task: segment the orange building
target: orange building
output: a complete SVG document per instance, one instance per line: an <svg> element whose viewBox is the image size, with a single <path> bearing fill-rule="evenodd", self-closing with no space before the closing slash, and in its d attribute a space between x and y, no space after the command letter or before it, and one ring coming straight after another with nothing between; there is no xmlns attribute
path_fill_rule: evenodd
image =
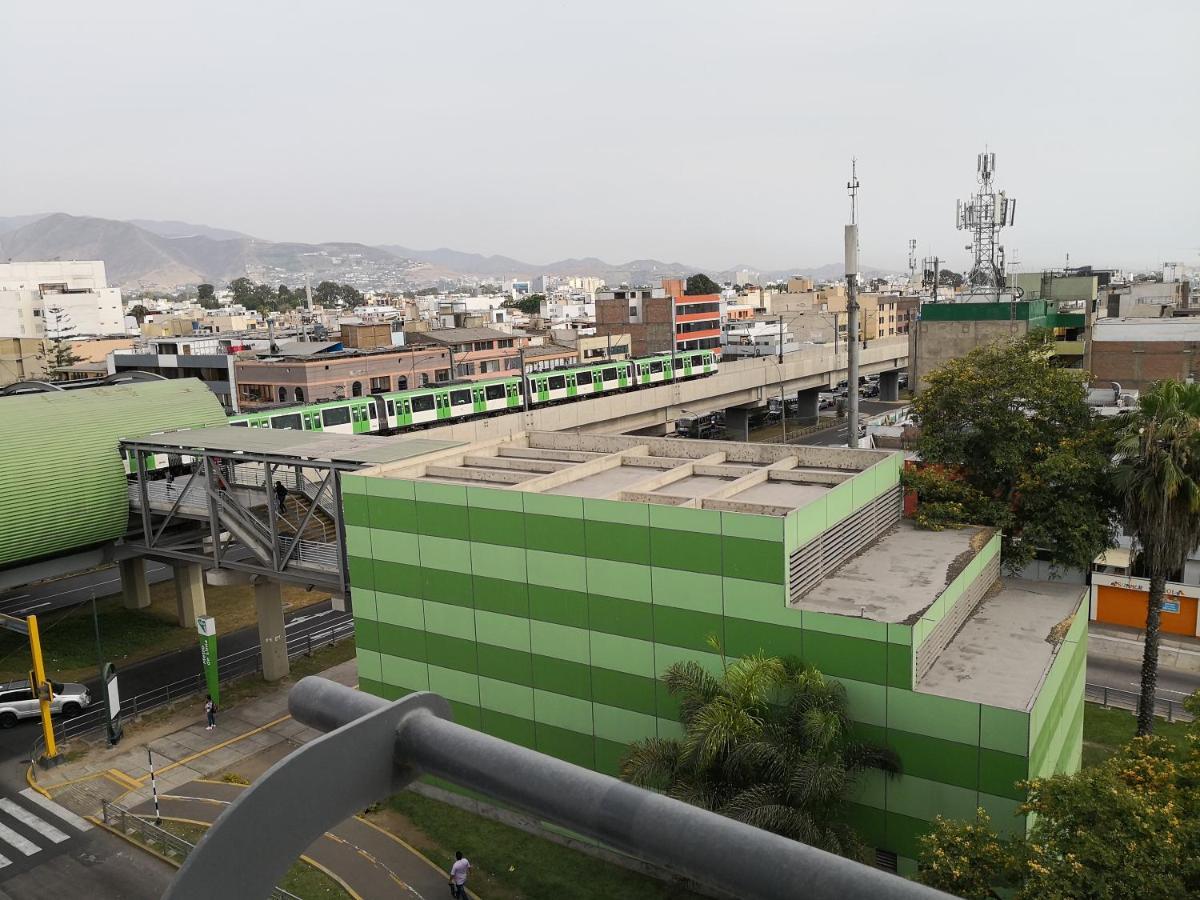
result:
<svg viewBox="0 0 1200 900"><path fill-rule="evenodd" d="M1128 548L1114 548L1101 555L1095 562L1091 578L1090 618L1094 621L1139 629L1145 629L1149 588L1149 579L1131 575L1130 552ZM1200 637L1198 626L1198 607L1200 603L1200 586L1168 581L1161 619L1161 630L1166 633Z"/></svg>

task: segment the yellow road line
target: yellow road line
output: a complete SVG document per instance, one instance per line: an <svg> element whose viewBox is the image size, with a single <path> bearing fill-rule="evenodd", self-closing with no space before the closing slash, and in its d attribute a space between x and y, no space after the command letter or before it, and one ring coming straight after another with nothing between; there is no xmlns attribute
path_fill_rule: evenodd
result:
<svg viewBox="0 0 1200 900"><path fill-rule="evenodd" d="M291 718L291 715L284 715L278 719L195 753L173 762L161 768L156 770L156 776L179 766L184 765L194 760L242 740L248 737L271 728ZM139 788L149 780L149 774L137 780Z"/></svg>
<svg viewBox="0 0 1200 900"><path fill-rule="evenodd" d="M140 782L118 769L114 768L109 768L104 774L114 780L121 784L130 790L135 790L141 787Z"/></svg>

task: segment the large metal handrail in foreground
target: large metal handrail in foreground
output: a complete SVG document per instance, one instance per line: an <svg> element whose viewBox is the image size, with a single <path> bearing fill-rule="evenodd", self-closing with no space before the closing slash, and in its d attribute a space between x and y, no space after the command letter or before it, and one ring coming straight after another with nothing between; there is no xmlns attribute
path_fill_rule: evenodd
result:
<svg viewBox="0 0 1200 900"><path fill-rule="evenodd" d="M434 693L415 693L391 703L318 677L303 678L289 694L289 709L296 720L328 733L285 757L226 809L188 858L165 895L166 900L209 900L214 897L260 900L311 842L342 820L396 792L421 774L435 775L684 876L742 898L828 900L852 898L926 900L947 895L911 881L808 846L453 723L448 702Z"/></svg>

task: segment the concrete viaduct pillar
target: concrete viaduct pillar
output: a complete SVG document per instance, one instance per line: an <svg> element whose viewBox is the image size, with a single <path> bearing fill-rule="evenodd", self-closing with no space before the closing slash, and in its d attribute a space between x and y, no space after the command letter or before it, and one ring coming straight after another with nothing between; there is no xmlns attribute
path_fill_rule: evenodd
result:
<svg viewBox="0 0 1200 900"><path fill-rule="evenodd" d="M751 410L744 407L730 407L725 410L725 424L728 439L736 441L748 441L749 437Z"/></svg>
<svg viewBox="0 0 1200 900"><path fill-rule="evenodd" d="M197 618L206 614L206 606L204 588L204 568L199 564L180 563L173 565L176 596L178 623L180 627L195 628Z"/></svg>
<svg viewBox="0 0 1200 900"><path fill-rule="evenodd" d="M817 423L819 415L819 396L822 389L820 387L802 390L797 393L798 407L798 412L797 416L799 425L812 425Z"/></svg>
<svg viewBox="0 0 1200 900"><path fill-rule="evenodd" d="M881 401L895 402L899 400L899 378L900 372L896 370L880 372L879 381L879 386L880 390L879 397Z"/></svg>
<svg viewBox="0 0 1200 900"><path fill-rule="evenodd" d="M149 607L151 603L148 580L146 575L144 558L139 557L120 560L119 569L123 598L123 604L126 609L137 610Z"/></svg>
<svg viewBox="0 0 1200 900"><path fill-rule="evenodd" d="M276 681L287 675L290 669L287 649L284 616L282 587L279 582L263 580L255 584L255 603L260 642L263 676L265 681Z"/></svg>

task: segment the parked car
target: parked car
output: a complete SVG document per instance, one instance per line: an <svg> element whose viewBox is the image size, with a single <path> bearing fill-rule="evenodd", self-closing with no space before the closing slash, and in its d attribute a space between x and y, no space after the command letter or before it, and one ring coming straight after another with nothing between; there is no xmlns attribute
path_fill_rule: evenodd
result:
<svg viewBox="0 0 1200 900"><path fill-rule="evenodd" d="M0 684L0 728L12 728L20 719L33 718L40 715L40 703L30 687L28 681L23 680ZM89 706L92 700L86 686L76 683L51 682L52 690L51 713L69 717L76 715Z"/></svg>

